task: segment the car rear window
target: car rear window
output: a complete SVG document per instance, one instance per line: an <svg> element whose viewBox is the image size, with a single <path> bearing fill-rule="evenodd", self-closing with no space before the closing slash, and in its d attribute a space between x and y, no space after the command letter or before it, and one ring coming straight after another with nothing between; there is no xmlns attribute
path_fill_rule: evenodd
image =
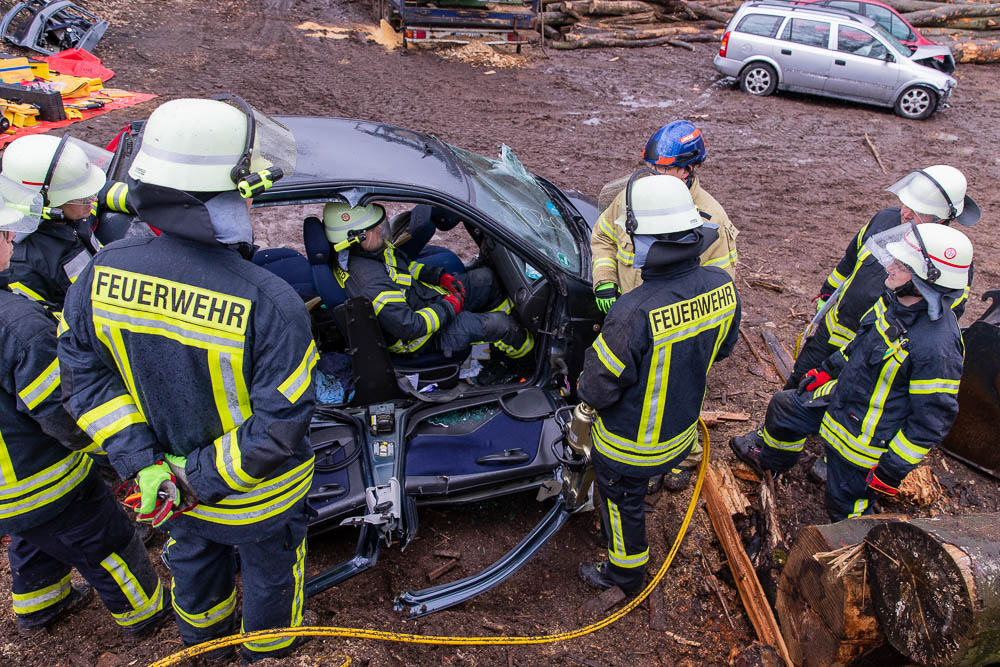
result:
<svg viewBox="0 0 1000 667"><path fill-rule="evenodd" d="M787 24L780 39L797 43L824 48L828 47L828 39L830 32L830 24L826 22L797 18L793 18Z"/></svg>
<svg viewBox="0 0 1000 667"><path fill-rule="evenodd" d="M776 34L783 17L779 16L763 14L749 14L742 19L735 30L740 32L773 38Z"/></svg>
<svg viewBox="0 0 1000 667"><path fill-rule="evenodd" d="M843 9L857 13L861 13L860 2L855 2L844 0L832 0L826 4L831 7Z"/></svg>

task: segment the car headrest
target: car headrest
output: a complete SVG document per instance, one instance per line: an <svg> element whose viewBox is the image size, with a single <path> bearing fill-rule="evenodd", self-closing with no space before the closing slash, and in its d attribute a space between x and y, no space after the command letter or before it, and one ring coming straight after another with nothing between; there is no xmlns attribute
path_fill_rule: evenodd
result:
<svg viewBox="0 0 1000 667"><path fill-rule="evenodd" d="M306 255L311 265L324 265L329 263L330 245L325 233L322 220L313 216L309 216L304 219L303 224L303 241Z"/></svg>

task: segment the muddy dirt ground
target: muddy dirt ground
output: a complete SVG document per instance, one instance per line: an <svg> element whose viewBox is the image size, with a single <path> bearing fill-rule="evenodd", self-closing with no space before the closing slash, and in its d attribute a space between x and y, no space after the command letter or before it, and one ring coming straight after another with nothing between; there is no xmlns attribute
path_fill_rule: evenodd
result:
<svg viewBox="0 0 1000 667"><path fill-rule="evenodd" d="M710 154L701 179L739 227L739 286L744 308L744 330L753 338L767 326L790 347L812 308L809 302L851 238L875 211L896 201L883 189L913 168L948 162L965 170L971 192L985 212L983 223L968 232L976 247L976 282L965 323L984 311L979 295L1000 285L996 212L1000 210L1000 157L996 129L1000 124L1000 69L988 66L960 65L953 108L924 122L903 121L887 110L796 95L752 98L720 79L710 63L717 46L699 43L693 52L670 48L592 50L571 52L527 50L515 67L499 68L446 59L431 50L390 51L352 31L345 40L308 35L336 33L299 28L305 22L342 28L371 23L368 3L332 0L112 1L83 3L114 23L95 51L116 74L113 86L160 94L161 99L71 126L71 133L102 145L132 118L144 117L163 99L233 91L272 113L337 115L384 121L436 134L447 142L494 156L501 141L514 148L526 166L561 185L596 195L603 183L633 169L649 132L673 118L689 117L703 128ZM445 577L469 575L504 554L541 517L545 508L528 496L482 504L463 511L423 510L419 538L405 551L386 549L377 567L309 601L321 624L439 635L540 635L574 628L603 616L580 612L593 595L575 576L579 562L601 558L602 550L592 517L575 517L516 577L468 604L416 621L404 621L390 609L396 592L427 586L426 573L441 564L433 550L460 551L459 566ZM726 568L703 510L699 508L677 559L655 596L663 596L667 634L650 630L649 602L613 626L569 642L531 647L441 647L331 639L316 639L282 665L341 664L343 655L362 665L444 664L457 665L675 665L728 664L731 652L750 645L754 634L731 584L723 587L735 627L729 626L717 597L706 589L699 551L706 553L712 571ZM0 560L0 662L6 665L142 665L182 648L174 626L140 643L129 645L120 640L108 613L97 603L38 638L18 640L9 600L6 554ZM706 408L749 412L756 423L778 385L750 373L751 353L742 341L731 358L713 369ZM916 513L997 511L1000 507L998 484L934 453L928 459L946 487L945 497L930 508L901 508ZM811 438L801 466L779 483L777 494L784 532L791 536L802 525L825 522L821 489L804 474L821 447ZM651 568L656 571L680 522L690 493L650 498ZM310 542L309 574L349 556L355 534L338 531ZM299 222L269 220L257 230L261 245L298 245L291 231ZM731 460L726 441L752 424L712 427L712 459ZM883 175L863 139L866 132L876 144L889 172ZM157 564L163 539L150 545ZM752 285L756 279L778 286L778 290Z"/></svg>

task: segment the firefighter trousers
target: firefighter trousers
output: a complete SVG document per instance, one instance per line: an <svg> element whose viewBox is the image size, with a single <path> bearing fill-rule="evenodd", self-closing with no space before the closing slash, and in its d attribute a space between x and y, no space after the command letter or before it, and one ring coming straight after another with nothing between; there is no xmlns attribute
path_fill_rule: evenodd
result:
<svg viewBox="0 0 1000 667"><path fill-rule="evenodd" d="M173 527L164 551L164 557L173 577L171 592L173 607L183 641L188 646L236 632L236 586L237 550L242 578L242 631L247 632L264 629L294 627L301 624L304 605L304 591L307 519L303 505L292 511L289 521L270 535L248 537L247 541L234 545L212 541L210 525L203 530ZM285 655L293 648L294 637L244 643L241 650L245 659L251 661Z"/></svg>
<svg viewBox="0 0 1000 667"><path fill-rule="evenodd" d="M13 606L19 625L28 628L44 625L58 615L70 592L71 569L75 568L94 588L118 624L132 632L140 632L164 607L162 586L131 520L124 513L96 472L92 471L89 478L81 484L76 500L63 512L49 521L11 536L8 555L12 578Z"/></svg>
<svg viewBox="0 0 1000 667"><path fill-rule="evenodd" d="M524 357L533 348L533 339L510 314L501 310L486 311L510 302L504 300L496 275L489 268L477 268L458 276L466 290L466 294L463 309L438 335L437 344L445 354L449 355L464 349L477 342L494 343L501 351L513 358Z"/></svg>
<svg viewBox="0 0 1000 667"><path fill-rule="evenodd" d="M596 454L593 459L594 470L601 498L601 514L608 538L609 573L612 581L625 592L631 594L640 590L644 583L646 565L649 558L649 552L645 528L645 499L649 476L634 477L621 475L607 467L600 455Z"/></svg>
<svg viewBox="0 0 1000 667"><path fill-rule="evenodd" d="M829 397L814 399L812 393L783 390L772 397L767 409L763 431L764 444L761 449L761 462L765 468L779 473L788 471L796 464L802 452L807 435L818 434ZM824 445L827 464L827 478L825 500L827 512L831 520L835 522L850 517L873 513L866 480L868 471L851 463L829 445Z"/></svg>

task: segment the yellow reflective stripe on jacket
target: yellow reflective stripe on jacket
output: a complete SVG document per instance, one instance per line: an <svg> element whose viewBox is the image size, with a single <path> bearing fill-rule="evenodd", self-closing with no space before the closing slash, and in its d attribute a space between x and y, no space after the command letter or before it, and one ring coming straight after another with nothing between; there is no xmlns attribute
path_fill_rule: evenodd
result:
<svg viewBox="0 0 1000 667"><path fill-rule="evenodd" d="M9 289L15 294L17 294L39 302L44 301L44 298L38 293L23 283L21 282L13 282L8 285Z"/></svg>
<svg viewBox="0 0 1000 667"><path fill-rule="evenodd" d="M60 383L60 378L59 363L56 357L50 364L41 374L19 393L19 397L28 409L32 410L53 392Z"/></svg>
<svg viewBox="0 0 1000 667"><path fill-rule="evenodd" d="M709 260L703 263L703 266L711 266L725 269L736 264L738 260L738 254L735 248L726 255Z"/></svg>
<svg viewBox="0 0 1000 667"><path fill-rule="evenodd" d="M613 223L608 221L606 216L602 213L598 220L598 225L603 232L611 239L617 239L617 234L613 227Z"/></svg>
<svg viewBox="0 0 1000 667"><path fill-rule="evenodd" d="M17 480L16 474L13 468L13 464L5 441L0 431L0 487L5 487L16 482Z"/></svg>
<svg viewBox="0 0 1000 667"><path fill-rule="evenodd" d="M929 451L929 448L922 447L914 444L907 439L901 429L889 442L889 449L895 453L908 463L915 465L919 463Z"/></svg>
<svg viewBox="0 0 1000 667"><path fill-rule="evenodd" d="M651 444L641 444L610 432L599 415L592 428L595 447L607 457L625 464L641 466L653 466L668 462L677 456L697 439L696 423L666 442Z"/></svg>
<svg viewBox="0 0 1000 667"><path fill-rule="evenodd" d="M92 308L95 325L103 325L116 330L126 330L131 332L165 337L187 346L210 350L217 350L224 353L243 352L244 336L212 328L180 321L158 315L149 315L115 306L94 303Z"/></svg>
<svg viewBox="0 0 1000 667"><path fill-rule="evenodd" d="M806 437L793 441L784 441L776 438L767 431L766 426L762 431L762 436L766 445L772 448L784 451L799 452L803 450Z"/></svg>
<svg viewBox="0 0 1000 667"><path fill-rule="evenodd" d="M840 302L844 297L866 258L872 254L862 246L859 250L857 259L850 275L842 280L837 285L841 290L838 300L826 313L824 321L830 334L829 342L840 347L844 346L852 340L856 332L840 324L837 314ZM834 271L836 275L841 275Z"/></svg>
<svg viewBox="0 0 1000 667"><path fill-rule="evenodd" d="M207 350L207 364L211 381L213 399L224 430L229 431L236 428L245 422L252 413L249 391L246 385L243 370L244 355L242 349L237 352L221 352L215 349Z"/></svg>
<svg viewBox="0 0 1000 667"><path fill-rule="evenodd" d="M105 207L110 210L120 212L129 212L126 200L129 188L127 184L122 182L114 182L107 192L105 202Z"/></svg>
<svg viewBox="0 0 1000 667"><path fill-rule="evenodd" d="M843 275L835 268L826 281L836 289L843 283L846 278L847 277Z"/></svg>
<svg viewBox="0 0 1000 667"><path fill-rule="evenodd" d="M26 615L41 611L58 603L70 595L71 590L71 579L72 573L68 573L56 583L28 593L12 593L13 609L16 614Z"/></svg>
<svg viewBox="0 0 1000 667"><path fill-rule="evenodd" d="M411 353L421 348L441 326L441 323L437 313L432 307L425 307L414 312L424 320L426 328L426 333L415 339L408 341L404 341L399 339L389 347L389 351L399 354Z"/></svg>
<svg viewBox="0 0 1000 667"><path fill-rule="evenodd" d="M0 490L0 520L7 519L30 512L58 500L73 490L86 479L93 462L89 456L79 452L72 452L69 456L41 471L14 484L4 485Z"/></svg>
<svg viewBox="0 0 1000 667"><path fill-rule="evenodd" d="M392 291L384 291L378 294L373 302L374 311L376 316L379 315L384 306L390 303L406 303L406 299L404 294L402 291L394 290Z"/></svg>
<svg viewBox="0 0 1000 667"><path fill-rule="evenodd" d="M660 433L665 406L672 354L672 342L667 342L655 345L651 356L649 372L646 382L643 406L637 429L637 441L647 445L652 444Z"/></svg>
<svg viewBox="0 0 1000 667"><path fill-rule="evenodd" d="M246 473L242 466L242 455L238 441L238 431L234 429L229 431L214 441L216 470L228 486L235 491L243 492L250 491L261 482L263 478L255 478Z"/></svg>
<svg viewBox="0 0 1000 667"><path fill-rule="evenodd" d="M595 272L601 268L608 268L615 269L617 268L617 264L615 259L608 257L602 257L598 258L595 258L592 264L594 272Z"/></svg>
<svg viewBox="0 0 1000 667"><path fill-rule="evenodd" d="M310 385L312 377L312 371L319 359L316 348L315 341L311 341L303 358L287 379L280 384L277 389L289 402L294 404L302 395Z"/></svg>
<svg viewBox="0 0 1000 667"><path fill-rule="evenodd" d="M112 553L99 564L110 574L132 607L131 611L119 613L111 612L115 620L120 626L130 626L145 621L163 609L164 601L161 581L157 580L155 590L152 596L147 596L141 585L122 557L116 553Z"/></svg>
<svg viewBox="0 0 1000 667"><path fill-rule="evenodd" d="M388 275L391 280L400 286L407 287L412 285L412 275L398 270L394 251L394 247L391 243L387 243L383 251L384 263Z"/></svg>
<svg viewBox="0 0 1000 667"><path fill-rule="evenodd" d="M602 363L615 377L619 377L625 368L624 364L614 353L606 343L603 337L603 332L597 336L592 346Z"/></svg>
<svg viewBox="0 0 1000 667"><path fill-rule="evenodd" d="M314 468L314 457L308 461L272 480L266 480L248 492L229 496L212 505L203 503L196 506L184 515L210 522L229 525L245 525L262 521L286 511L307 494L312 480Z"/></svg>
<svg viewBox="0 0 1000 667"><path fill-rule="evenodd" d="M509 298L504 298L501 303L486 312L499 312L507 314L511 314L513 309L513 305Z"/></svg>
<svg viewBox="0 0 1000 667"><path fill-rule="evenodd" d="M609 521L611 525L611 538L608 549L609 561L614 565L625 568L633 568L642 566L648 562L649 552L648 548L641 553L631 555L625 550L623 533L619 509L613 501L607 500L609 516Z"/></svg>
<svg viewBox="0 0 1000 667"><path fill-rule="evenodd" d="M77 420L78 424L87 434L96 445L102 446L106 439L116 434L133 424L146 423L131 395L123 394L85 413Z"/></svg>
<svg viewBox="0 0 1000 667"><path fill-rule="evenodd" d="M909 384L909 392L912 394L930 394L935 393L958 394L960 384L960 380L955 379L935 378L936 379L915 380L911 380Z"/></svg>
<svg viewBox="0 0 1000 667"><path fill-rule="evenodd" d="M190 625L202 629L210 627L226 619L236 610L236 591L235 587L230 595L223 601L203 612L192 613L181 608L177 602L175 593L176 579L171 582L171 600L173 609L182 620Z"/></svg>
<svg viewBox="0 0 1000 667"><path fill-rule="evenodd" d="M634 261L634 253L627 250L619 245L616 254L616 258L619 264L626 266L632 266Z"/></svg>

